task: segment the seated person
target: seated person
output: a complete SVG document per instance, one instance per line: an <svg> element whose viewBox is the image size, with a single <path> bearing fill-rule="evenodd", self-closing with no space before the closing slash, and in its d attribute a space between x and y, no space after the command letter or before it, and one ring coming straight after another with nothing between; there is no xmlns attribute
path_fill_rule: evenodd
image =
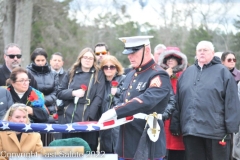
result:
<svg viewBox="0 0 240 160"><path fill-rule="evenodd" d="M41 153L43 146L39 133L26 133L11 131L1 131L0 134L0 153L1 151L0 159L2 160L8 159L7 155L8 156L15 155L19 155L16 153L26 153L26 156L28 155L27 153L35 154L41 154ZM14 103L8 110L5 115L3 119L5 121L21 123L29 124L30 122L29 120L27 107L25 104L19 103Z"/></svg>

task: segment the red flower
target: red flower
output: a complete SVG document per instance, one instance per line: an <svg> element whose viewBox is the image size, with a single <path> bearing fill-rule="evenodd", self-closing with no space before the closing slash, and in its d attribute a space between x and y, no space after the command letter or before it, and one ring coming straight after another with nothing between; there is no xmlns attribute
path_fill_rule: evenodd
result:
<svg viewBox="0 0 240 160"><path fill-rule="evenodd" d="M36 100L38 100L38 98L37 94L33 91L32 90L28 98L28 101L32 102Z"/></svg>
<svg viewBox="0 0 240 160"><path fill-rule="evenodd" d="M219 141L219 144L223 146L227 145L226 144L226 142L224 141Z"/></svg>
<svg viewBox="0 0 240 160"><path fill-rule="evenodd" d="M82 89L85 91L87 90L87 86L83 84L80 86L81 88Z"/></svg>
<svg viewBox="0 0 240 160"><path fill-rule="evenodd" d="M226 142L224 141L227 135L227 133L221 141L219 141L220 146L221 145L224 146L226 145Z"/></svg>
<svg viewBox="0 0 240 160"><path fill-rule="evenodd" d="M58 114L56 113L54 114L53 115L53 119L58 120Z"/></svg>
<svg viewBox="0 0 240 160"><path fill-rule="evenodd" d="M117 87L118 86L118 82L116 81L112 81L111 83L112 87Z"/></svg>

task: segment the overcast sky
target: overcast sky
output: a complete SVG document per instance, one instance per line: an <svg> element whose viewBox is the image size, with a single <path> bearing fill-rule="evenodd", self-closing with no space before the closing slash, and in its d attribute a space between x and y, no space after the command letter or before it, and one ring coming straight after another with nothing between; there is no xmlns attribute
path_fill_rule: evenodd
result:
<svg viewBox="0 0 240 160"><path fill-rule="evenodd" d="M158 2L162 2L158 0L132 0L134 1L126 0L121 0L120 2L126 3L128 7L128 8L127 12L131 15L132 20L140 22L138 23L143 23L148 22L153 25L159 26L163 23L163 19L158 15L157 11L162 9L162 8ZM227 29L227 31L234 31L236 27L232 26L233 20L237 18L237 15L240 15L240 0L229 0L233 3L229 5L228 14L225 14L226 18L224 23L225 27L220 25L215 22L215 19L220 18L216 16L221 16L221 10L225 7L222 7L227 5L222 2L227 1L225 0L216 0L217 3L214 3L210 5L212 9L208 12L214 11L215 16L211 17L209 24L210 26L214 28L218 27L222 29L226 30L226 24L228 24ZM104 12L103 8L107 10L104 11L110 11L112 3L112 1L110 0L102 0L98 1L94 0L74 0L80 2L81 6L85 6L83 5L91 3L92 5L87 7L91 7L91 13L87 15L92 18L90 19L92 19L97 16L97 14ZM171 10L172 6L168 0L164 5L167 13L167 18L171 18L171 12L167 12ZM176 7L180 10L184 10L185 7L189 7L185 5L187 4L181 3L185 0L177 0L180 2L176 3ZM198 11L200 11L207 12L203 10L205 10L209 8L207 3L197 7ZM197 14L194 15L195 23L200 23L201 15ZM72 8L73 8L78 5L72 3ZM79 19L81 19L82 13L79 13ZM180 18L183 18L183 13ZM216 14L215 13L215 12L220 12ZM210 0L206 0L204 1L208 1ZM215 10L219 8L219 10ZM190 26L190 22L189 20L189 24Z"/></svg>

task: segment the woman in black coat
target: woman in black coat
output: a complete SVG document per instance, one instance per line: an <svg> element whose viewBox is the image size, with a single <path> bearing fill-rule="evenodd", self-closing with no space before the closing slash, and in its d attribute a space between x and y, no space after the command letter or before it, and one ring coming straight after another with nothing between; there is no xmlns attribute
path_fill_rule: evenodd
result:
<svg viewBox="0 0 240 160"><path fill-rule="evenodd" d="M123 84L124 78L125 80L124 70L120 62L114 56L110 55L106 56L106 58L105 56L100 65L105 75L105 81L106 81L104 98L102 104L101 110L101 114L114 107L118 102L121 94L122 94L122 90L121 88ZM114 127L116 128L100 131L100 151L104 151L106 153L114 153L114 151L118 137L119 127Z"/></svg>
<svg viewBox="0 0 240 160"><path fill-rule="evenodd" d="M102 101L104 94L105 83L105 79L104 75L102 71L98 69L97 65L96 56L91 48L84 48L80 53L76 61L70 69L66 74L62 80L59 86L57 93L57 98L64 101L62 102L65 103L61 106L65 107L64 116L66 121L61 123L70 123L86 121L97 121L99 118L98 112L100 107L101 107ZM82 138L87 141L93 151L97 151L98 139L98 132L89 132L85 133L83 132L81 133L75 133L63 134L63 138L78 137Z"/></svg>
<svg viewBox="0 0 240 160"><path fill-rule="evenodd" d="M56 113L56 109L55 105L56 101L56 95L58 83L58 81L56 73L53 72L47 62L47 54L45 50L41 48L37 48L32 52L31 57L31 59L32 63L28 66L27 67L28 71L33 75L38 84L38 90L42 92L44 94L45 102L46 107L47 107L50 114L51 115L54 113Z"/></svg>

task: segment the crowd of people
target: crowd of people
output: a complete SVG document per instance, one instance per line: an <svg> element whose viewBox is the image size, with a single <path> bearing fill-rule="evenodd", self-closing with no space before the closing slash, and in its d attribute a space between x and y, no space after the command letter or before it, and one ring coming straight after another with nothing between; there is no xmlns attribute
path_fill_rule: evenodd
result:
<svg viewBox="0 0 240 160"><path fill-rule="evenodd" d="M117 153L120 160L145 160L149 159L153 160L240 160L239 136L240 114L240 72L236 67L236 57L234 52L226 51L216 56L214 50L214 45L208 41L200 41L196 47L195 63L189 66L187 57L178 47L159 44L155 47L152 55L150 40L154 36L137 36L133 37L122 37L118 39L124 43L124 49L122 53L128 57L131 66L125 69L115 56L111 55L108 46L104 42L96 44L93 49L88 47L81 50L76 60L68 70L64 70L64 57L60 52L52 53L48 64L48 53L42 48L36 48L31 54L31 63L25 68L21 66L22 55L20 46L13 43L6 45L4 52L5 63L0 67L0 114L1 120L28 124L33 123L62 124L91 121L97 121L102 124L107 121L141 114L142 118L136 118L131 122L107 130L86 132L68 133L29 133L9 131L0 131L0 151L7 153L35 152L41 154L42 148L55 140L81 138L87 142L92 151L102 151L106 153ZM36 95L35 101L28 101L32 95ZM4 159L4 155L0 155L0 159Z"/></svg>

